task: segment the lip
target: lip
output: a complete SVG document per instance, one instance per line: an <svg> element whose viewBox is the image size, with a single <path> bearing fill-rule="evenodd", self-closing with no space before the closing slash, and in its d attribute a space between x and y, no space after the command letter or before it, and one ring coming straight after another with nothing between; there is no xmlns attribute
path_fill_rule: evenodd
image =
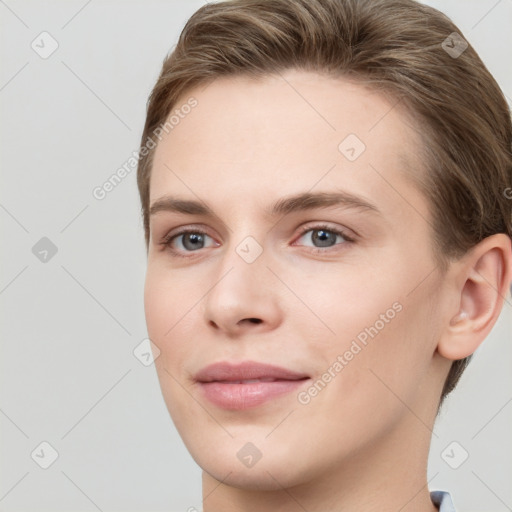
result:
<svg viewBox="0 0 512 512"><path fill-rule="evenodd" d="M283 395L291 392L302 386L310 377L306 374L277 366L250 361L240 363L218 362L205 367L196 374L195 378L205 398L217 406L225 409L236 410L242 410L255 407ZM256 381L258 382L243 382L243 381Z"/></svg>

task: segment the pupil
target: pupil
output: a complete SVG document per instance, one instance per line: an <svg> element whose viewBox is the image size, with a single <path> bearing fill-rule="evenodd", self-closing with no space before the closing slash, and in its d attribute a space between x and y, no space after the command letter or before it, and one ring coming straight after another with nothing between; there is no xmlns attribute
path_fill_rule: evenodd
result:
<svg viewBox="0 0 512 512"><path fill-rule="evenodd" d="M319 242L321 247L328 247L334 245L335 241L336 235L334 235L330 232L326 230L314 230L312 234L313 240L315 242Z"/></svg>
<svg viewBox="0 0 512 512"><path fill-rule="evenodd" d="M194 233L190 233L185 236L184 241L184 248L194 250L201 247L198 246L203 242L203 235L201 234Z"/></svg>

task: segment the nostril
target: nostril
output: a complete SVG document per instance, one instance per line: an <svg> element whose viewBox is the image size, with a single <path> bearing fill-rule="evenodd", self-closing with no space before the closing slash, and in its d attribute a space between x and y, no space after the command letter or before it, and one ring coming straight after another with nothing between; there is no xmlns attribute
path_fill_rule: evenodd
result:
<svg viewBox="0 0 512 512"><path fill-rule="evenodd" d="M262 320L257 318L249 318L248 320L252 323L256 323L258 324L262 322Z"/></svg>

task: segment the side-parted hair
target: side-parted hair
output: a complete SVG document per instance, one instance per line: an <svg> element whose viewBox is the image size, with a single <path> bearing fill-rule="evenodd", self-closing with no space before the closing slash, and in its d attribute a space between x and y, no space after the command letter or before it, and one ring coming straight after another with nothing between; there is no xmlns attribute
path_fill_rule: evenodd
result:
<svg viewBox="0 0 512 512"><path fill-rule="evenodd" d="M422 141L421 155L422 169L411 170L409 178L428 200L432 215L431 231L433 252L440 271L445 273L451 260L456 260L485 238L497 233L505 233L512 238L512 127L509 107L498 85L471 45L464 40L458 29L448 17L435 9L411 0L229 0L204 5L191 16L182 31L176 46L165 58L161 72L148 100L146 121L142 137L137 176L147 248L150 240L149 197L152 162L158 134L180 99L191 89L222 77L240 75L259 78L293 68L352 80L382 93L400 103L414 119ZM453 362L440 398L440 403L452 391L472 356Z"/></svg>

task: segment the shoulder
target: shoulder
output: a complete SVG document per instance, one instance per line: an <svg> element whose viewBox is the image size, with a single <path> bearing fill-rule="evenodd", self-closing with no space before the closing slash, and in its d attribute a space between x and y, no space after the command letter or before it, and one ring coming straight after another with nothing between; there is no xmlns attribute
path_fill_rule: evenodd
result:
<svg viewBox="0 0 512 512"><path fill-rule="evenodd" d="M446 491L435 490L437 491L431 491L430 494L432 502L437 506L440 512L456 512L452 499L449 493Z"/></svg>

